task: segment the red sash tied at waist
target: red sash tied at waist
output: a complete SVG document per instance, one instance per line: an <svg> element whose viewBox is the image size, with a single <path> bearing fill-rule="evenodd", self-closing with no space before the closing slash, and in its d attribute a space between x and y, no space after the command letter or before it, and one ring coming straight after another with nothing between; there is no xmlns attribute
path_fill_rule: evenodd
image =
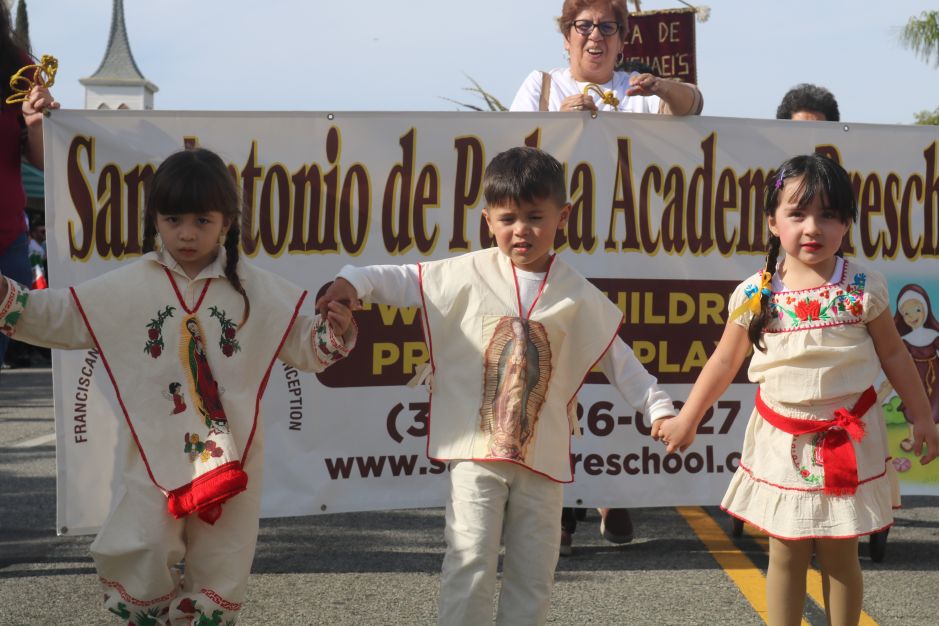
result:
<svg viewBox="0 0 939 626"><path fill-rule="evenodd" d="M856 492L858 484L857 461L851 439L860 442L866 434L865 424L862 420L863 415L876 403L877 395L873 387L869 387L862 394L855 405L850 411L842 407L836 410L832 420L807 420L787 417L776 412L763 402L758 388L755 402L757 410L763 419L776 428L792 435L800 435L820 432L824 432L821 445L824 465L824 494L829 495L852 495Z"/></svg>

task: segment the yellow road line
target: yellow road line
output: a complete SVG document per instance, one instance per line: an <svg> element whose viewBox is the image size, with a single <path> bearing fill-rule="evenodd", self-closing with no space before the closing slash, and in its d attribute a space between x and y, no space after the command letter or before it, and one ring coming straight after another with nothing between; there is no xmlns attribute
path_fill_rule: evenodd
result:
<svg viewBox="0 0 939 626"><path fill-rule="evenodd" d="M822 574L814 567L810 567L807 573L807 593L820 608L824 609L824 596L822 580ZM744 525L745 532L753 538L764 550L768 551L768 537L761 531L750 525ZM868 614L862 610L859 622L859 626L877 626L877 622Z"/></svg>
<svg viewBox="0 0 939 626"><path fill-rule="evenodd" d="M742 553L727 535L706 511L700 507L677 507L676 509L683 517L728 576L740 590L743 595L763 621L767 623L767 612L765 588L765 578L749 557Z"/></svg>

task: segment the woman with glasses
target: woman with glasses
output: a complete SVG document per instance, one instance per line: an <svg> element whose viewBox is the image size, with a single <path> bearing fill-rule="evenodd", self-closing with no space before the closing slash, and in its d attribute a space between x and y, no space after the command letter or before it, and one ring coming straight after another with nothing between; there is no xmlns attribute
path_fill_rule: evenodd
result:
<svg viewBox="0 0 939 626"><path fill-rule="evenodd" d="M534 71L526 78L510 107L510 111L616 111L681 115L699 115L703 106L703 98L695 85L659 78L651 73L614 70L622 62L628 12L625 0L564 0L558 23L570 61L569 67L553 69L549 72ZM633 527L628 508L600 509L601 519L600 530L603 537L614 543L629 543L633 537ZM575 509L565 508L562 515L561 555L570 555L572 551L572 538L577 522ZM615 98L601 98L608 92Z"/></svg>
<svg viewBox="0 0 939 626"><path fill-rule="evenodd" d="M622 61L628 12L625 0L565 0L558 22L570 60L569 67L553 69L549 72L534 71L525 80L510 107L511 111L618 111L680 115L700 114L704 100L695 86L657 77L650 73L615 71L615 67ZM601 98L606 92L612 92L613 98ZM596 85L599 89L584 91L591 85Z"/></svg>

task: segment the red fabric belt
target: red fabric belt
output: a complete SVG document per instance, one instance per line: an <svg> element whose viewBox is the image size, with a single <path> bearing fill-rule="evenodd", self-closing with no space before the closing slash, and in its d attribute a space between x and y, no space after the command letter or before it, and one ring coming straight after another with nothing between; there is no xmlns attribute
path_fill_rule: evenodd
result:
<svg viewBox="0 0 939 626"><path fill-rule="evenodd" d="M873 387L869 387L860 397L855 405L850 411L842 407L836 410L832 420L809 420L786 417L774 411L763 402L758 388L755 403L759 414L769 423L780 430L793 435L800 435L820 432L824 433L821 444L824 467L824 494L829 495L851 495L855 493L858 485L857 462L853 445L850 440L862 441L866 434L866 427L861 417L876 403L877 395Z"/></svg>
<svg viewBox="0 0 939 626"><path fill-rule="evenodd" d="M246 489L249 476L241 469L240 461L231 461L195 478L192 482L168 493L167 507L169 512L177 519L185 517L194 512L204 521L213 526L222 513L221 504Z"/></svg>

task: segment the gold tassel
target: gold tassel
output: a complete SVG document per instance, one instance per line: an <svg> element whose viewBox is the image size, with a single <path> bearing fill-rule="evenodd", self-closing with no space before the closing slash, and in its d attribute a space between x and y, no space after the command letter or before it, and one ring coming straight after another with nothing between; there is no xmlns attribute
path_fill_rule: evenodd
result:
<svg viewBox="0 0 939 626"><path fill-rule="evenodd" d="M621 101L617 98L612 90L604 92L600 86L590 83L584 87L583 95L588 95L592 91L599 95L603 104L607 104L615 108L617 108Z"/></svg>
<svg viewBox="0 0 939 626"><path fill-rule="evenodd" d="M42 55L39 64L26 65L16 72L11 78L9 83L13 93L5 99L5 103L10 104L26 101L30 91L36 83L48 88L53 85L58 66L58 60L50 55ZM24 74L35 69L35 82Z"/></svg>

